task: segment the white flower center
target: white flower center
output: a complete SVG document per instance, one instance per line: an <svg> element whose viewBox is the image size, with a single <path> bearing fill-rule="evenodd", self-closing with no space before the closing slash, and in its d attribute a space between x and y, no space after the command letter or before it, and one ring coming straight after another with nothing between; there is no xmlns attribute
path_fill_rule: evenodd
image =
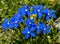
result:
<svg viewBox="0 0 60 44"><path fill-rule="evenodd" d="M39 9L38 12L40 11Z"/></svg>
<svg viewBox="0 0 60 44"><path fill-rule="evenodd" d="M50 15L49 12L48 15Z"/></svg>
<svg viewBox="0 0 60 44"><path fill-rule="evenodd" d="M30 31L26 32L29 33L30 33Z"/></svg>
<svg viewBox="0 0 60 44"><path fill-rule="evenodd" d="M31 24L31 22L28 23Z"/></svg>
<svg viewBox="0 0 60 44"><path fill-rule="evenodd" d="M18 21L15 21L16 24Z"/></svg>
<svg viewBox="0 0 60 44"><path fill-rule="evenodd" d="M29 11L27 9L24 11Z"/></svg>
<svg viewBox="0 0 60 44"><path fill-rule="evenodd" d="M43 29L46 30L46 28Z"/></svg>
<svg viewBox="0 0 60 44"><path fill-rule="evenodd" d="M9 21L7 24L9 25Z"/></svg>
<svg viewBox="0 0 60 44"><path fill-rule="evenodd" d="M37 27L38 29L40 28L38 27Z"/></svg>

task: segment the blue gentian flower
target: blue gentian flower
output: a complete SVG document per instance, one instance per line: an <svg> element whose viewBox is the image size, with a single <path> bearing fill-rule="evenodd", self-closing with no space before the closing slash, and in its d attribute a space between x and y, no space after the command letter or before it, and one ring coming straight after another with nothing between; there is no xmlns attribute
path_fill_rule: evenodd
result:
<svg viewBox="0 0 60 44"><path fill-rule="evenodd" d="M19 23L23 22L23 20L20 14L19 13L15 13L13 17L10 18L10 26L9 24L10 28L17 28L19 24Z"/></svg>
<svg viewBox="0 0 60 44"><path fill-rule="evenodd" d="M23 22L23 20L21 16L22 15L17 13L15 14L14 15L14 16L10 18L10 22L17 21L19 23Z"/></svg>
<svg viewBox="0 0 60 44"><path fill-rule="evenodd" d="M29 17L32 13L29 11L27 11L27 16Z"/></svg>
<svg viewBox="0 0 60 44"><path fill-rule="evenodd" d="M37 10L36 12L37 7L35 6L30 6L29 9L33 8L32 9L34 10L30 11L31 14L37 14Z"/></svg>
<svg viewBox="0 0 60 44"><path fill-rule="evenodd" d="M18 28L18 24L17 21L13 21L15 22L12 22L14 28Z"/></svg>
<svg viewBox="0 0 60 44"><path fill-rule="evenodd" d="M36 34L40 34L39 33L41 30L41 25L43 24L39 23L38 24L36 27Z"/></svg>
<svg viewBox="0 0 60 44"><path fill-rule="evenodd" d="M5 18L4 21L1 26L2 26L5 31L9 26L10 23L9 23L8 19Z"/></svg>
<svg viewBox="0 0 60 44"><path fill-rule="evenodd" d="M50 33L50 30L51 26L48 26L41 22L40 29L41 29L43 34L46 34L47 32Z"/></svg>
<svg viewBox="0 0 60 44"><path fill-rule="evenodd" d="M51 17L56 18L55 13L54 15L55 11L53 10L49 10L49 8L47 8L41 11L46 15L46 20L49 20L50 18Z"/></svg>
<svg viewBox="0 0 60 44"><path fill-rule="evenodd" d="M9 26L11 29L14 28L18 28L18 21L14 21L12 22L11 22Z"/></svg>
<svg viewBox="0 0 60 44"><path fill-rule="evenodd" d="M28 25L29 28L34 22L34 19L27 18L25 21L25 24Z"/></svg>
<svg viewBox="0 0 60 44"><path fill-rule="evenodd" d="M41 4L38 6L32 6L33 10L34 9L31 14L37 14L38 16L38 18L42 18L42 13L43 5Z"/></svg>
<svg viewBox="0 0 60 44"><path fill-rule="evenodd" d="M35 37L36 36L34 32L33 33L34 29L32 26L30 29L26 26L22 32L22 35L23 33L25 35L25 39L28 39L30 36Z"/></svg>
<svg viewBox="0 0 60 44"><path fill-rule="evenodd" d="M14 27L13 25L14 25L11 21L9 27L11 29L15 28Z"/></svg>
<svg viewBox="0 0 60 44"><path fill-rule="evenodd" d="M10 18L10 22L13 22L15 20L19 20L20 16L20 14L16 14L16 13L13 15L14 16Z"/></svg>
<svg viewBox="0 0 60 44"><path fill-rule="evenodd" d="M17 22L19 22L14 18L16 17L11 17L10 20L10 25L9 26L12 30L14 27L14 21Z"/></svg>
<svg viewBox="0 0 60 44"><path fill-rule="evenodd" d="M27 11L29 11L29 8L26 5L23 5L21 8L18 9L18 13L20 13L21 14L21 16L25 16L27 14ZM29 12L28 12L29 13Z"/></svg>
<svg viewBox="0 0 60 44"><path fill-rule="evenodd" d="M50 30L48 30L52 27L50 26L46 26L43 30L42 34L43 32L43 34L50 33Z"/></svg>
<svg viewBox="0 0 60 44"><path fill-rule="evenodd" d="M32 27L36 28L36 23L35 22L31 24L31 28Z"/></svg>
<svg viewBox="0 0 60 44"><path fill-rule="evenodd" d="M43 6L44 5L40 4L37 9L38 14L37 12L38 18L42 18L42 14L43 16L42 12Z"/></svg>
<svg viewBox="0 0 60 44"><path fill-rule="evenodd" d="M12 22L15 20L14 16L13 18L12 16L9 21Z"/></svg>
<svg viewBox="0 0 60 44"><path fill-rule="evenodd" d="M19 23L23 22L23 21L22 17L15 17L15 21L17 21Z"/></svg>
<svg viewBox="0 0 60 44"><path fill-rule="evenodd" d="M18 21L16 20L15 19L12 23L11 21L9 26L12 30L12 28L18 28Z"/></svg>

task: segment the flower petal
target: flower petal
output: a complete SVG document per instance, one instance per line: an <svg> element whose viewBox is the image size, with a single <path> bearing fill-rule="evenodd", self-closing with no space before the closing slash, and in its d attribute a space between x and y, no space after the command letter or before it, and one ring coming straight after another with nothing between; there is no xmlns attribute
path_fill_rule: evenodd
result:
<svg viewBox="0 0 60 44"><path fill-rule="evenodd" d="M43 5L41 4L37 7L40 9L44 8L43 7Z"/></svg>
<svg viewBox="0 0 60 44"><path fill-rule="evenodd" d="M30 33L32 37L35 37L36 36L35 33L32 32Z"/></svg>
<svg viewBox="0 0 60 44"><path fill-rule="evenodd" d="M31 12L27 11L27 16L30 16L31 14Z"/></svg>
<svg viewBox="0 0 60 44"><path fill-rule="evenodd" d="M52 27L51 26L47 26L48 29Z"/></svg>
<svg viewBox="0 0 60 44"><path fill-rule="evenodd" d="M36 29L36 34L38 34L41 30L42 29Z"/></svg>
<svg viewBox="0 0 60 44"><path fill-rule="evenodd" d="M13 22L14 21L14 17L11 17L10 20L10 22Z"/></svg>
<svg viewBox="0 0 60 44"><path fill-rule="evenodd" d="M9 22L8 19L5 18L3 23L8 23Z"/></svg>
<svg viewBox="0 0 60 44"><path fill-rule="evenodd" d="M38 14L39 19L40 18L42 18L42 13L40 11Z"/></svg>
<svg viewBox="0 0 60 44"><path fill-rule="evenodd" d="M47 14L49 10L49 8L47 8L41 11L46 14Z"/></svg>
<svg viewBox="0 0 60 44"><path fill-rule="evenodd" d="M22 8L18 8L18 12L19 14L22 10Z"/></svg>
<svg viewBox="0 0 60 44"><path fill-rule="evenodd" d="M25 39L27 39L31 36L28 34L27 34L25 35Z"/></svg>
<svg viewBox="0 0 60 44"><path fill-rule="evenodd" d="M18 23L13 22L13 26L14 28L18 28Z"/></svg>
<svg viewBox="0 0 60 44"><path fill-rule="evenodd" d="M10 23L9 26L12 30L13 27L13 23Z"/></svg>
<svg viewBox="0 0 60 44"><path fill-rule="evenodd" d="M5 31L8 27L8 26L9 25L5 24L0 25L2 26Z"/></svg>
<svg viewBox="0 0 60 44"><path fill-rule="evenodd" d="M47 32L50 33L51 32L48 28Z"/></svg>
<svg viewBox="0 0 60 44"><path fill-rule="evenodd" d="M31 27L30 31L34 31L35 29L35 27Z"/></svg>
<svg viewBox="0 0 60 44"><path fill-rule="evenodd" d="M30 13L33 14L37 14L37 12L38 11L34 10Z"/></svg>
<svg viewBox="0 0 60 44"><path fill-rule="evenodd" d="M28 31L29 30L27 25L24 29L26 31Z"/></svg>
<svg viewBox="0 0 60 44"><path fill-rule="evenodd" d="M25 24L29 24L30 20L28 17L25 21Z"/></svg>
<svg viewBox="0 0 60 44"><path fill-rule="evenodd" d="M20 16L19 21L20 23L24 21L23 20Z"/></svg>
<svg viewBox="0 0 60 44"><path fill-rule="evenodd" d="M27 8L26 4L24 4L23 7L25 10Z"/></svg>
<svg viewBox="0 0 60 44"><path fill-rule="evenodd" d="M55 18L56 18L56 15L55 14L51 14L52 17Z"/></svg>
<svg viewBox="0 0 60 44"><path fill-rule="evenodd" d="M27 33L26 30L24 30L20 33L25 34Z"/></svg>
<svg viewBox="0 0 60 44"><path fill-rule="evenodd" d="M46 20L50 20L50 17L48 16L46 16Z"/></svg>
<svg viewBox="0 0 60 44"><path fill-rule="evenodd" d="M50 10L50 13L55 13L55 10Z"/></svg>
<svg viewBox="0 0 60 44"><path fill-rule="evenodd" d="M46 29L46 26L43 22L41 25L41 26L42 31L45 27Z"/></svg>
<svg viewBox="0 0 60 44"><path fill-rule="evenodd" d="M42 33L45 35L46 34L46 30L45 29Z"/></svg>

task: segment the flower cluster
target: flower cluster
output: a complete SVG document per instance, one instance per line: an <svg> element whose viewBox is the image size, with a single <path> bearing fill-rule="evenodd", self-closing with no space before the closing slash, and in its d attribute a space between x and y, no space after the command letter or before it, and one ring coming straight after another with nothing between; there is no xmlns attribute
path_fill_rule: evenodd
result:
<svg viewBox="0 0 60 44"><path fill-rule="evenodd" d="M5 18L4 21L1 26L4 28L5 31L8 27L12 29L14 28L18 28L19 25L17 24L23 22L23 20L21 16L19 15L21 14L15 13L17 14L13 14L15 15L9 19L11 20L9 20Z"/></svg>
<svg viewBox="0 0 60 44"><path fill-rule="evenodd" d="M48 32L49 34L50 32L50 30L48 30L52 27L50 26L48 26L43 23L44 22L40 22L36 25L34 22L32 25L32 21L29 25L28 23L29 26L26 26L22 32L21 33L25 35L25 39L28 39L30 36L35 37L37 33L38 35L40 32L41 30L44 35Z"/></svg>
<svg viewBox="0 0 60 44"><path fill-rule="evenodd" d="M42 9L44 8L42 4L41 4L37 6L32 6L26 7L28 6L24 5L20 8L19 8L17 13L13 14L15 15L11 17L10 20L9 20L5 18L4 21L1 26L2 26L5 31L7 28L12 28L10 29L17 28L19 27L19 23L22 23L23 22L26 26L22 32L21 33L25 35L25 39L28 39L30 36L35 37L37 33L38 35L41 30L43 34L46 34L47 32L50 33L50 30L48 30L52 27L50 26L48 26L42 22L38 22L38 24L35 23L34 18L32 19L30 19L30 16L34 14L36 14L38 18L42 18L43 15L45 15L47 21L48 19L49 21L50 17L56 18L55 14L54 16L55 11L54 10L50 10L49 8ZM25 21L23 18L25 15L27 18ZM30 10L33 9L32 11Z"/></svg>

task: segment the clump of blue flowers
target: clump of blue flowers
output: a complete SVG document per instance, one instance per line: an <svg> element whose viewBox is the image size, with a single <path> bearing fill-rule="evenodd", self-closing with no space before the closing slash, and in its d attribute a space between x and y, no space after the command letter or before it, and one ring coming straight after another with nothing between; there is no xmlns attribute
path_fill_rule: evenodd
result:
<svg viewBox="0 0 60 44"><path fill-rule="evenodd" d="M35 21L33 17L31 20L30 16L34 14L35 16L36 14L39 19L43 17L45 14L45 20L50 20L50 17L56 18L55 13L54 15L55 11L56 10L51 10L48 8L43 8L45 7L41 4L37 6L32 6L26 7L28 6L24 5L20 8L18 9L17 13L14 14L10 19L9 21L6 17L4 20L4 21L1 26L2 26L4 30L9 29L7 28L13 29L14 28L18 28L20 23L24 23L26 26L23 27L25 28L21 31L22 32L20 33L25 35L25 39L27 39L31 37L29 36L36 37L36 34L39 34L41 30L43 35L44 34L45 36L46 33L50 33L50 30L51 26L47 25L44 23L40 21L37 23ZM26 16L26 19L24 21L23 17ZM34 10L30 11L32 7L32 9Z"/></svg>

